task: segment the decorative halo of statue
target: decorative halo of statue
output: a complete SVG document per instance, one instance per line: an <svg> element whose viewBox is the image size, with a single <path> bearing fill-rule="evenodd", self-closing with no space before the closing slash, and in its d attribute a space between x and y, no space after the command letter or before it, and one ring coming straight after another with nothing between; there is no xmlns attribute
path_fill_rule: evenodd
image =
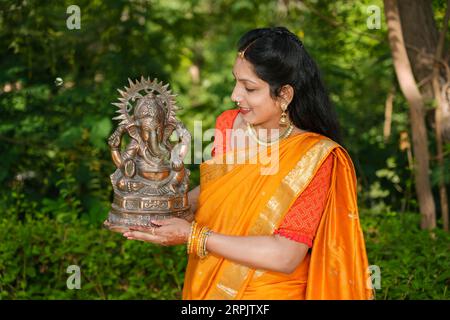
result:
<svg viewBox="0 0 450 320"><path fill-rule="evenodd" d="M131 226L138 226L151 227L151 221L173 217L186 218L191 211L187 196L190 171L184 167L183 161L189 149L191 137L189 132L180 121L176 119L175 112L179 109L175 103L175 97L168 88L168 84L164 85L156 79L152 81L148 78L141 77L140 81L133 82L129 79L129 87L125 87L124 91L118 89L120 94L119 101L112 104L118 107L119 115L112 120L120 120L117 128L108 140L113 162L118 169L110 176L114 192L114 199L105 226L113 231L124 232ZM131 140L126 146L122 146L123 138L126 133ZM176 143L169 141L174 131L179 139Z"/></svg>

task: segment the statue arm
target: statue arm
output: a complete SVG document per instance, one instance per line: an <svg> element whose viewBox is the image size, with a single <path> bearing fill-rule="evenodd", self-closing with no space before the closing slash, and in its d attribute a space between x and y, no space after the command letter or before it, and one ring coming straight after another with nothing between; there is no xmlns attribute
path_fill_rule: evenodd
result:
<svg viewBox="0 0 450 320"><path fill-rule="evenodd" d="M132 140L127 147L122 156L123 161L134 158L137 154L139 150L139 144L137 141L133 140Z"/></svg>
<svg viewBox="0 0 450 320"><path fill-rule="evenodd" d="M135 157L138 152L139 147L139 143L133 139L131 141L123 153L120 151L120 147L123 134L127 131L126 127L120 125L116 130L111 136L108 141L110 146L112 159L117 168L121 168L125 160Z"/></svg>
<svg viewBox="0 0 450 320"><path fill-rule="evenodd" d="M181 166L188 151L189 151L189 147L191 140L191 136L189 132L184 126L181 122L177 122L176 131L178 136L181 141L173 148L171 154L171 158L172 162L175 167Z"/></svg>
<svg viewBox="0 0 450 320"><path fill-rule="evenodd" d="M120 148L122 137L124 133L126 130L124 126L119 126L110 137L108 140L108 143L110 147L112 159L117 168L119 168L122 164L123 160L120 152Z"/></svg>

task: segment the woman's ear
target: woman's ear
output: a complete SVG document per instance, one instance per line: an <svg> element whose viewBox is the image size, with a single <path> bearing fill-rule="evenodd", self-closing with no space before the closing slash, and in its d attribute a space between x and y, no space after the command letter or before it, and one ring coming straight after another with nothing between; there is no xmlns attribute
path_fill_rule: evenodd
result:
<svg viewBox="0 0 450 320"><path fill-rule="evenodd" d="M292 86L290 85L285 85L281 88L280 95L280 103L282 104L289 105L291 102L293 98L294 94L294 90Z"/></svg>

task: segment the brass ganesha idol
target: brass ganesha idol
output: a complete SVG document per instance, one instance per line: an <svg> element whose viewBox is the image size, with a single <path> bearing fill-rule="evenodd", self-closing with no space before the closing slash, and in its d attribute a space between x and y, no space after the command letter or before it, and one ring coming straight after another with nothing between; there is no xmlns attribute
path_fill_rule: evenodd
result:
<svg viewBox="0 0 450 320"><path fill-rule="evenodd" d="M191 137L189 132L180 121L176 119L175 111L179 109L175 103L175 97L168 88L168 84L164 85L156 79L152 80L141 77L140 81L133 82L129 78L129 86L123 90L118 90L120 94L119 102L113 103L118 109L119 116L112 119L121 121L108 141L111 152L112 160L117 168L114 173L110 176L114 192L114 199L105 226L115 232L125 232L131 226L138 226L151 227L151 221L173 217L186 218L190 213L190 207L187 196L190 172L184 165L183 161L189 149ZM128 142L126 145L122 143L126 134ZM175 142L171 141L171 136L176 136Z"/></svg>

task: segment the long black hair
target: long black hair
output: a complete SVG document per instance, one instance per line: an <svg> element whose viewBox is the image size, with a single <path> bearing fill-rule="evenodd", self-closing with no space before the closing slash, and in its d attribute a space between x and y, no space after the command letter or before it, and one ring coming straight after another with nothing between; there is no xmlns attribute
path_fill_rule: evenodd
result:
<svg viewBox="0 0 450 320"><path fill-rule="evenodd" d="M290 118L296 127L326 136L342 145L342 140L340 132L340 128L335 111L321 78L319 70L316 64L307 52L299 38L294 34L284 27L275 27L271 28L261 28L252 30L243 35L238 43L238 51L244 51L244 56L253 66L255 73L270 86L270 93L273 98L279 97L282 86L289 84L294 88L294 96L287 110Z"/></svg>

